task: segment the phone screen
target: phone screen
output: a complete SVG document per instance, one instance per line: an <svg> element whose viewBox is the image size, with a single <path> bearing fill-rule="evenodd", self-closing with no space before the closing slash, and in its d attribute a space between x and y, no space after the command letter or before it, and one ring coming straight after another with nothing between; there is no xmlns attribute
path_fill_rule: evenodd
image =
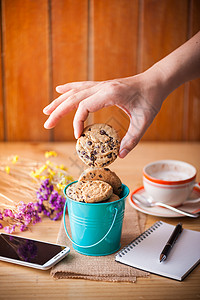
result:
<svg viewBox="0 0 200 300"><path fill-rule="evenodd" d="M37 264L42 266L52 258L62 251L65 247L59 245L51 244L44 242L29 239L5 234L0 234L0 256L21 261Z"/></svg>

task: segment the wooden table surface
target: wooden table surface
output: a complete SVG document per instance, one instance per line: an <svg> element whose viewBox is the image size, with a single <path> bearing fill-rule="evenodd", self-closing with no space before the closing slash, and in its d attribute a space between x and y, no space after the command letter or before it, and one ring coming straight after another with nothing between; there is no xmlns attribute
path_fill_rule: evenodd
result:
<svg viewBox="0 0 200 300"><path fill-rule="evenodd" d="M155 275L151 275L147 278L138 278L136 283L116 283L71 279L54 280L49 274L49 270L42 271L24 267L4 262L0 262L0 299L73 299L160 299L200 299L200 266L197 266L189 276L182 282L169 279ZM136 188L142 186L142 170L144 165L152 161L162 159L174 159L186 161L194 165L197 169L197 181L200 181L200 143L169 143L147 142L142 142L124 159L118 159L112 164L111 169L117 172L123 182L129 186L131 191ZM44 161L44 152L51 150L57 151L59 160L66 165L71 173L76 179L82 169L80 162L76 155L74 143L25 143L0 143L0 156L7 156L15 154L29 158ZM57 234L60 226L60 221L54 222L44 218L42 222L31 227L31 231L24 232L19 235L56 243ZM163 218L151 216L147 216L146 225L146 229L157 220L162 220L174 225L180 221L182 222L184 228L200 231L200 219L194 219L186 217L182 218Z"/></svg>

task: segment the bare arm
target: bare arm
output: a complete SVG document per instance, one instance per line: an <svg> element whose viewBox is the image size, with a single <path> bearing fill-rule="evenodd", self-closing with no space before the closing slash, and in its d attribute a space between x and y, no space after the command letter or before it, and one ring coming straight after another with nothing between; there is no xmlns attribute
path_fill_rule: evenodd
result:
<svg viewBox="0 0 200 300"><path fill-rule="evenodd" d="M186 82L194 79L200 77L200 32L199 32L185 43L167 56L158 62L149 70L159 68L162 73L164 77L164 83L166 90L168 94Z"/></svg>
<svg viewBox="0 0 200 300"><path fill-rule="evenodd" d="M187 81L200 77L200 32L184 44L144 72L135 76L101 82L92 81L67 83L56 88L57 92L62 94L43 110L45 114L50 116L43 126L48 129L53 128L61 118L75 108L77 109L74 119L74 132L76 139L80 136L84 127L84 122L87 118L90 112L95 112L104 107L116 105L124 111L130 117L130 123L128 131L121 141L119 157L123 158L135 147L159 111L165 98L176 88Z"/></svg>

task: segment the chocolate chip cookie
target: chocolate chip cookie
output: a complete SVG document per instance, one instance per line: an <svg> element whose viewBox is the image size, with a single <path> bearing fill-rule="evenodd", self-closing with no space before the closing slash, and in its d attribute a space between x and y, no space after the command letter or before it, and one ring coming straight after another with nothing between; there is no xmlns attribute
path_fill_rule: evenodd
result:
<svg viewBox="0 0 200 300"><path fill-rule="evenodd" d="M84 130L81 136L77 141L76 148L78 154L82 161L89 166L94 167L103 167L108 165L114 161L117 157L119 152L120 144L120 139L117 133L114 128L109 125L105 124L92 124L94 125L87 126Z"/></svg>
<svg viewBox="0 0 200 300"><path fill-rule="evenodd" d="M122 184L120 179L116 174L116 173L112 171L108 168L88 168L80 175L79 180L79 181L84 180L100 180L109 183L113 188L113 193L118 195L121 193L122 189Z"/></svg>
<svg viewBox="0 0 200 300"><path fill-rule="evenodd" d="M69 186L66 192L68 197L74 200L81 202L91 203L100 202L110 198L113 193L113 188L107 183L102 181L96 180L90 180L86 181L82 180L84 181L79 181Z"/></svg>
<svg viewBox="0 0 200 300"><path fill-rule="evenodd" d="M104 203L117 201L118 200L120 199L119 196L113 193L109 199L102 202L104 202Z"/></svg>

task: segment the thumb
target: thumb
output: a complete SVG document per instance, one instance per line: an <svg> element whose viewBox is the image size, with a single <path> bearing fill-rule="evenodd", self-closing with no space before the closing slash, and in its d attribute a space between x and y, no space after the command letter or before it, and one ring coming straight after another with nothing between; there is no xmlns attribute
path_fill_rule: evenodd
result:
<svg viewBox="0 0 200 300"><path fill-rule="evenodd" d="M139 130L135 128L131 122L128 129L128 130L126 134L123 138L120 145L119 156L120 158L124 158L138 143L142 136L142 130Z"/></svg>
<svg viewBox="0 0 200 300"><path fill-rule="evenodd" d="M130 122L128 130L126 134L123 138L121 142L120 148L119 155L120 158L124 158L138 143L144 134L145 132L152 122L156 114L155 110L151 107L141 107L143 106L135 108L134 109L130 118Z"/></svg>

